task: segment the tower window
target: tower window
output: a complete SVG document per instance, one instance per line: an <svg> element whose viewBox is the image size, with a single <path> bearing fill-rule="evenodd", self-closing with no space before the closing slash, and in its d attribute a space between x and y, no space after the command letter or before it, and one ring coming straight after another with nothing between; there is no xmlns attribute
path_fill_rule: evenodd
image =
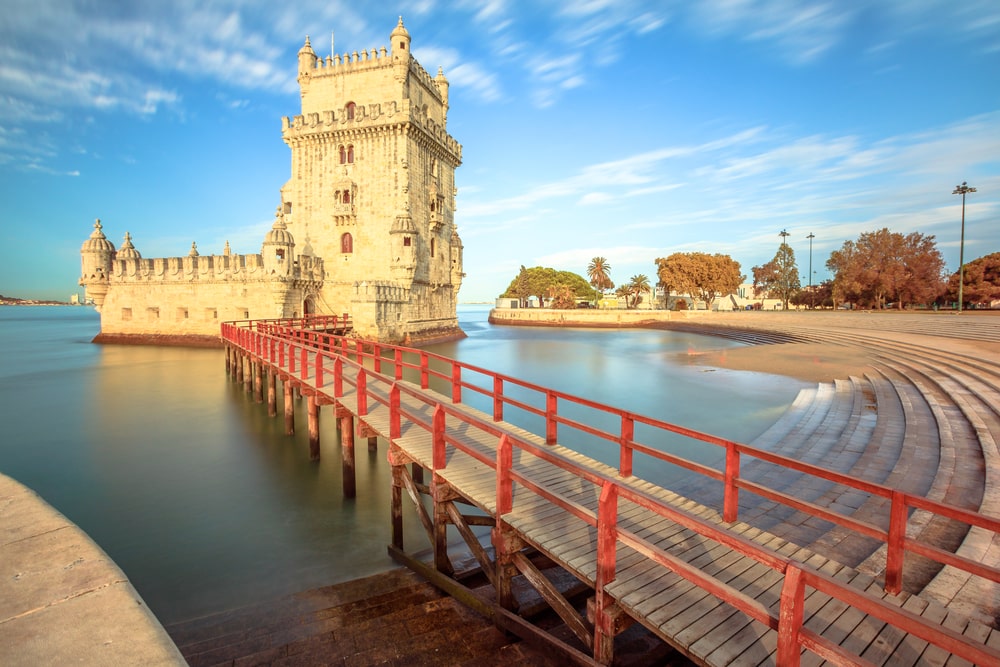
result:
<svg viewBox="0 0 1000 667"><path fill-rule="evenodd" d="M406 247L410 247L411 245L411 237L407 236L406 235L403 239L403 246Z"/></svg>
<svg viewBox="0 0 1000 667"><path fill-rule="evenodd" d="M348 120L352 120L355 118L355 114L356 106L354 102L349 102L346 106L346 115Z"/></svg>
<svg viewBox="0 0 1000 667"><path fill-rule="evenodd" d="M349 190L344 190L343 193L342 199L342 203L346 204L350 204L351 202L351 194Z"/></svg>
<svg viewBox="0 0 1000 667"><path fill-rule="evenodd" d="M351 233L344 233L341 237L341 252L345 254L349 254L353 253L353 239Z"/></svg>
<svg viewBox="0 0 1000 667"><path fill-rule="evenodd" d="M347 163L352 164L354 163L354 149L353 145L348 145L347 150Z"/></svg>
<svg viewBox="0 0 1000 667"><path fill-rule="evenodd" d="M281 248L277 249L276 250L275 257L278 262L282 262L285 258L285 249Z"/></svg>
<svg viewBox="0 0 1000 667"><path fill-rule="evenodd" d="M430 241L430 256L433 257L435 256L435 242L436 240L432 238Z"/></svg>
<svg viewBox="0 0 1000 667"><path fill-rule="evenodd" d="M345 164L347 160L347 155L346 151L345 146L341 145L339 147L340 163Z"/></svg>

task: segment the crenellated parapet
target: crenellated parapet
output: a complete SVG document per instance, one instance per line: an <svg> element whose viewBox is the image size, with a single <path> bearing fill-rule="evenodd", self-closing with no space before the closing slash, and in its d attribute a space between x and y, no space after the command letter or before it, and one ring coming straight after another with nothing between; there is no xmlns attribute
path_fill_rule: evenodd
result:
<svg viewBox="0 0 1000 667"><path fill-rule="evenodd" d="M387 281L360 281L353 284L353 296L352 301L357 302L395 303L400 304L410 302L410 290L395 283Z"/></svg>
<svg viewBox="0 0 1000 667"><path fill-rule="evenodd" d="M446 129L408 99L356 106L350 114L346 108L282 118L282 135L285 142L290 145L306 139L320 141L351 133L361 134L375 130L381 130L410 124L434 139L443 146L461 162L462 145L450 135Z"/></svg>
<svg viewBox="0 0 1000 667"><path fill-rule="evenodd" d="M267 271L262 254L231 254L227 255L190 256L159 258L130 258L113 260L109 280L113 283L137 282L141 283L158 282L210 281L215 282L255 282L276 279L284 281L301 281L321 283L324 278L323 261L319 258L300 256L294 261L291 272L286 276L277 274L274 270Z"/></svg>

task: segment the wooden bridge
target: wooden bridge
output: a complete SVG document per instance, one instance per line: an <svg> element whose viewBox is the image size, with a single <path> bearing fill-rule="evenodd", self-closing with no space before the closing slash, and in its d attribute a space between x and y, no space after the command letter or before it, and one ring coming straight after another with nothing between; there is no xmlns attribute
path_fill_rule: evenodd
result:
<svg viewBox="0 0 1000 667"><path fill-rule="evenodd" d="M753 447L549 389L423 351L329 334L339 326L327 319L240 322L223 325L228 370L264 401L265 375L270 412L276 414L276 382L283 382L287 424L293 390L307 397L311 442L318 438L318 409L331 404L340 421L346 480L352 473L354 434L387 440L393 469L391 554L517 634L547 641L579 664L611 664L617 635L636 622L697 663L711 665L806 664L1000 664L1000 632L951 608L969 609L969 594L989 603L1000 589L996 487L1000 365L965 354L844 329L730 327L724 334L758 343L818 341L868 346L878 358L870 375L808 392ZM492 598L473 595L458 579L448 553L449 533L461 536L491 584ZM525 581L557 612L572 636L556 638L517 614ZM433 548L433 564L426 564L403 550L403 493L411 498ZM691 472L684 496L632 474L641 459L670 463ZM664 452L662 445L680 437L722 449L725 465L715 468ZM571 445L582 440L604 442L605 463L575 452ZM572 576L575 587L542 571L551 563ZM586 605L573 604L584 588ZM491 544L480 542L487 526Z"/></svg>

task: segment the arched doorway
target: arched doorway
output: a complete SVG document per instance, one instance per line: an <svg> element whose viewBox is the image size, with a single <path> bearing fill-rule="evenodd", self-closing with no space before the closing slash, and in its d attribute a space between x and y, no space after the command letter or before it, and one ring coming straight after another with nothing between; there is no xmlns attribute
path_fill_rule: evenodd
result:
<svg viewBox="0 0 1000 667"><path fill-rule="evenodd" d="M303 306L303 310L304 316L312 315L316 313L316 307L314 299L312 296L309 296L304 299Z"/></svg>

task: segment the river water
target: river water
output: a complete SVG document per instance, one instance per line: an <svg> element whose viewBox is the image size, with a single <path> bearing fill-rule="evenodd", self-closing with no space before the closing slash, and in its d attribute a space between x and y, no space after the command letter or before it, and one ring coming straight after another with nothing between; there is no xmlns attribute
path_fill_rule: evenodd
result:
<svg viewBox="0 0 1000 667"><path fill-rule="evenodd" d="M266 410L226 377L222 350L90 344L99 329L99 315L88 307L0 307L0 471L24 483L86 531L121 567L162 622L170 623L253 602L371 574L388 568L390 472L383 443L376 454L368 451L362 438L357 447L357 499L342 499L338 432L329 407L321 414L321 462L309 462L303 400L296 407L297 435L285 436L283 417L267 418ZM670 331L494 327L487 322L487 306L461 306L458 317L469 338L428 348L465 362L724 437L748 442L773 423L804 385L781 376L706 368L690 362L691 352L739 346L733 341ZM710 464L720 457L715 449L663 443ZM422 530L412 512L405 512L408 550L418 546ZM676 471L647 467L641 474L667 485ZM581 448L612 463L615 455L584 442Z"/></svg>

